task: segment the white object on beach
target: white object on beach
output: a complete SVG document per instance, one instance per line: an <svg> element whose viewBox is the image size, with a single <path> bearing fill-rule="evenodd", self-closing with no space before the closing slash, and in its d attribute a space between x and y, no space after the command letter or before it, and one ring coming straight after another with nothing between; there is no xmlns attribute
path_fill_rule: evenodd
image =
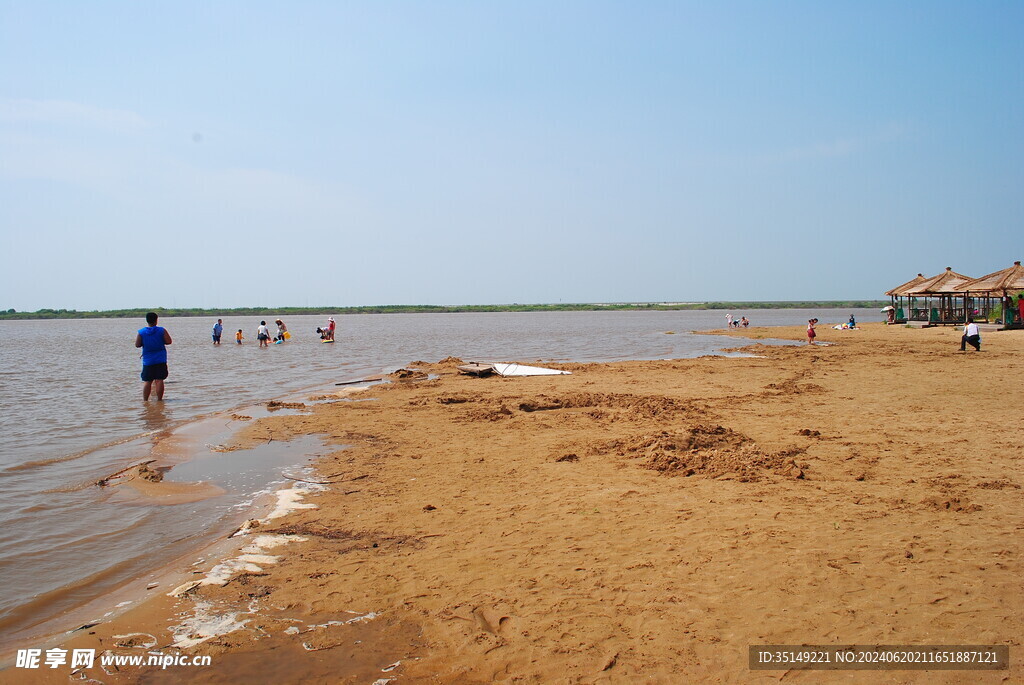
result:
<svg viewBox="0 0 1024 685"><path fill-rule="evenodd" d="M572 375L567 371L521 365L516 363L492 363L495 372L504 377L513 376L561 375Z"/></svg>

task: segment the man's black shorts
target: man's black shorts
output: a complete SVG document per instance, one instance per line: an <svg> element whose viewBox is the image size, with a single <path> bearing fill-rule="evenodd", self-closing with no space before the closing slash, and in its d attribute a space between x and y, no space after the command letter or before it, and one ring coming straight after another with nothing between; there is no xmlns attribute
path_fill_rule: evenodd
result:
<svg viewBox="0 0 1024 685"><path fill-rule="evenodd" d="M155 380L165 380L168 376L168 368L166 363L164 363L142 366L141 379L147 382Z"/></svg>

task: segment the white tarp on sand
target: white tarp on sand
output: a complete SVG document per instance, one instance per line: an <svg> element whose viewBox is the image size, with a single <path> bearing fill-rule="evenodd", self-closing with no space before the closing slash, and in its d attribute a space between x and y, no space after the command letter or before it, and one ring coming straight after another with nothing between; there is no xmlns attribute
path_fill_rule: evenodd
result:
<svg viewBox="0 0 1024 685"><path fill-rule="evenodd" d="M570 372L566 371L521 365L516 363L493 363L491 365L496 373L504 377L511 376L561 375L571 375Z"/></svg>

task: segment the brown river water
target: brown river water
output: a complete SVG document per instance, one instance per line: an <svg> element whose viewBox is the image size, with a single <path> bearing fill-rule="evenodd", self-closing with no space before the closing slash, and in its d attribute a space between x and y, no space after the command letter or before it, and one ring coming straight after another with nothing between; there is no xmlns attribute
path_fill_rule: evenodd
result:
<svg viewBox="0 0 1024 685"><path fill-rule="evenodd" d="M256 417L267 414L263 402L335 388L333 384L394 370L417 360L436 361L450 355L469 360L541 362L681 358L702 356L742 344L734 338L689 333L725 327L725 311L642 311L359 315L338 317L337 343L322 345L315 331L327 317L293 317L285 321L293 337L285 344L258 349L255 318L225 317L222 346L211 345L212 318L170 318L159 321L172 335L165 402L141 402L140 360L133 339L144 321L121 319L0 321L0 554L0 643L7 644L71 628L72 612L195 551L251 514L253 506L283 483L282 472L296 473L327 450L314 438L242 452L219 453L209 448L225 441L239 424L229 417L233 411ZM125 497L123 489L97 487L97 480L148 457L173 466L166 476L170 481L214 483L225 493L199 501L157 506L141 498ZM861 321L881 321L883 315L874 310L763 310L743 313L758 326L798 325L815 315L826 324L846 321L852 312ZM237 346L233 334L241 327L246 343Z"/></svg>

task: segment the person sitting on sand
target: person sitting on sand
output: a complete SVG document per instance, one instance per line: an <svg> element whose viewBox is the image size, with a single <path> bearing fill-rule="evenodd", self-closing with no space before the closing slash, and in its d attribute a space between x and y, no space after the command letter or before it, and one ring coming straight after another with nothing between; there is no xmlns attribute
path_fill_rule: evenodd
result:
<svg viewBox="0 0 1024 685"><path fill-rule="evenodd" d="M853 314L851 314L848 324L849 324L849 328L852 329L856 328L856 323L855 318Z"/></svg>
<svg viewBox="0 0 1024 685"><path fill-rule="evenodd" d="M743 315L740 322L742 327L744 328L748 328L750 323L748 319L744 316Z"/></svg>

